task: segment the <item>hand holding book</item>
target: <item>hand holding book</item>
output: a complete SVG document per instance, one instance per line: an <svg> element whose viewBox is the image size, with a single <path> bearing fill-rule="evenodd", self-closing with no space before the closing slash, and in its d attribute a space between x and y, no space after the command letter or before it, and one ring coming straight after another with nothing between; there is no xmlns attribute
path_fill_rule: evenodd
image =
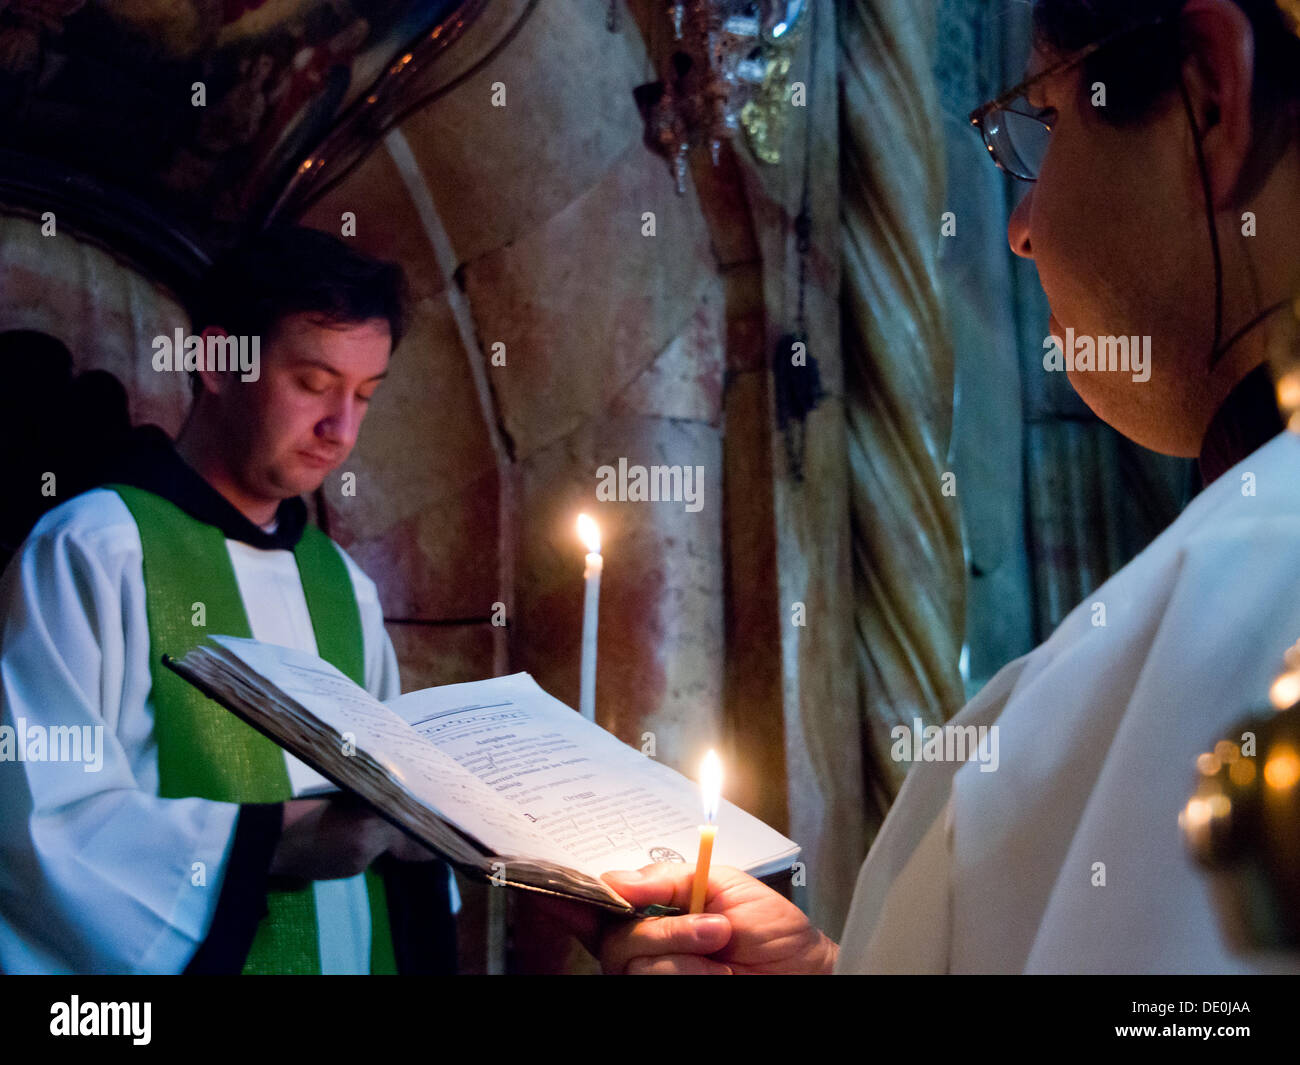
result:
<svg viewBox="0 0 1300 1065"><path fill-rule="evenodd" d="M322 880L356 876L385 854L402 861L424 861L436 859L437 854L372 811L367 804L340 798L292 799L284 803L284 819L282 833L269 870L271 875L307 880Z"/></svg>
<svg viewBox="0 0 1300 1065"><path fill-rule="evenodd" d="M624 744L542 691L527 674L428 689L381 704L327 663L307 653L220 635L168 665L337 785L361 795L380 814L470 874L512 886L562 895L629 915L635 909L600 877L606 870L689 860L698 841L699 792L692 781ZM720 810L717 861L764 875L790 867L799 847L740 809L724 801Z"/></svg>

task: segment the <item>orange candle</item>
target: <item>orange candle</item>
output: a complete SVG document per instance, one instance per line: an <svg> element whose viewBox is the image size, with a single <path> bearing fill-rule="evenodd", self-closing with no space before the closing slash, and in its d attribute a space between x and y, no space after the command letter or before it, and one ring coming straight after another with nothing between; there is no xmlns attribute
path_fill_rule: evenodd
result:
<svg viewBox="0 0 1300 1065"><path fill-rule="evenodd" d="M703 761L700 772L700 782L706 822L700 826L700 842L695 872L693 876L690 913L695 914L703 912L707 891L712 854L718 827L716 823L720 798L722 774L720 760L711 748Z"/></svg>
<svg viewBox="0 0 1300 1065"><path fill-rule="evenodd" d="M702 913L706 896L712 852L718 826L712 824L700 825L700 842L692 889L691 903L689 912L693 914Z"/></svg>

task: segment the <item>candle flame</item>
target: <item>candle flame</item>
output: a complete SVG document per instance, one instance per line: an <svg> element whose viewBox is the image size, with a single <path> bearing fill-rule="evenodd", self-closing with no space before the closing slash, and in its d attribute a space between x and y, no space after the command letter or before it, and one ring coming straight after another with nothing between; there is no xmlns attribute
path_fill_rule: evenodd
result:
<svg viewBox="0 0 1300 1065"><path fill-rule="evenodd" d="M1296 704L1300 699L1300 670L1294 670L1284 673L1275 680L1270 689L1270 699L1274 707L1279 710L1284 710Z"/></svg>
<svg viewBox="0 0 1300 1065"><path fill-rule="evenodd" d="M1266 785L1278 791L1290 790L1300 779L1300 758L1295 750L1285 744L1279 744L1275 751L1270 754L1264 766L1263 774Z"/></svg>
<svg viewBox="0 0 1300 1065"><path fill-rule="evenodd" d="M715 751L710 749L703 760L699 775L701 794L706 821L711 824L716 822L719 807L722 782L722 765Z"/></svg>
<svg viewBox="0 0 1300 1065"><path fill-rule="evenodd" d="M600 529L596 522L586 514L582 513L577 518L577 533L585 545L589 553L599 554L601 547Z"/></svg>
<svg viewBox="0 0 1300 1065"><path fill-rule="evenodd" d="M1300 370L1291 370L1277 381L1276 388L1278 403L1285 413L1289 413L1300 409Z"/></svg>

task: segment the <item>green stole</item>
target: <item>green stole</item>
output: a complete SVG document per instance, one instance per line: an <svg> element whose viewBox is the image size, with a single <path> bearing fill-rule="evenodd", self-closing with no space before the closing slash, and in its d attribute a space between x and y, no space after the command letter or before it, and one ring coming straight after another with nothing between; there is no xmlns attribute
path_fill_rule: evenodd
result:
<svg viewBox="0 0 1300 1065"><path fill-rule="evenodd" d="M229 803L280 803L293 797L282 748L162 665L162 653L179 657L197 645L207 632L242 637L252 637L223 531L193 518L164 498L138 487L112 484L134 517L141 538L150 646L151 695L161 798L197 797ZM364 688L364 644L359 612L347 567L331 539L309 524L293 551L320 656ZM319 974L320 964L316 909L311 883L301 887L267 891L268 913L258 925L243 972L247 974ZM365 875L371 920L371 973L396 973L383 878L368 868ZM203 604L204 624L193 624L199 604Z"/></svg>

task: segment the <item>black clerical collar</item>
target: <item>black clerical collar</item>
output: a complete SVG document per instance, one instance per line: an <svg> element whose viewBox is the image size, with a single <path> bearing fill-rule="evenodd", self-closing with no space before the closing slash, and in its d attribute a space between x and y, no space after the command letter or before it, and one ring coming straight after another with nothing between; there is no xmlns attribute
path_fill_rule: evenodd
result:
<svg viewBox="0 0 1300 1065"><path fill-rule="evenodd" d="M145 489L169 500L195 519L220 529L227 538L240 541L261 549L293 549L301 538L307 519L306 503L298 497L283 500L277 510L275 531L269 534L248 518L180 457L168 435L159 426L147 425L134 429L129 445L111 466L104 483L124 483Z"/></svg>
<svg viewBox="0 0 1300 1065"><path fill-rule="evenodd" d="M1284 430L1283 419L1278 408L1274 384L1267 364L1261 364L1238 383L1219 408L1206 431L1198 461L1203 485L1207 485Z"/></svg>

